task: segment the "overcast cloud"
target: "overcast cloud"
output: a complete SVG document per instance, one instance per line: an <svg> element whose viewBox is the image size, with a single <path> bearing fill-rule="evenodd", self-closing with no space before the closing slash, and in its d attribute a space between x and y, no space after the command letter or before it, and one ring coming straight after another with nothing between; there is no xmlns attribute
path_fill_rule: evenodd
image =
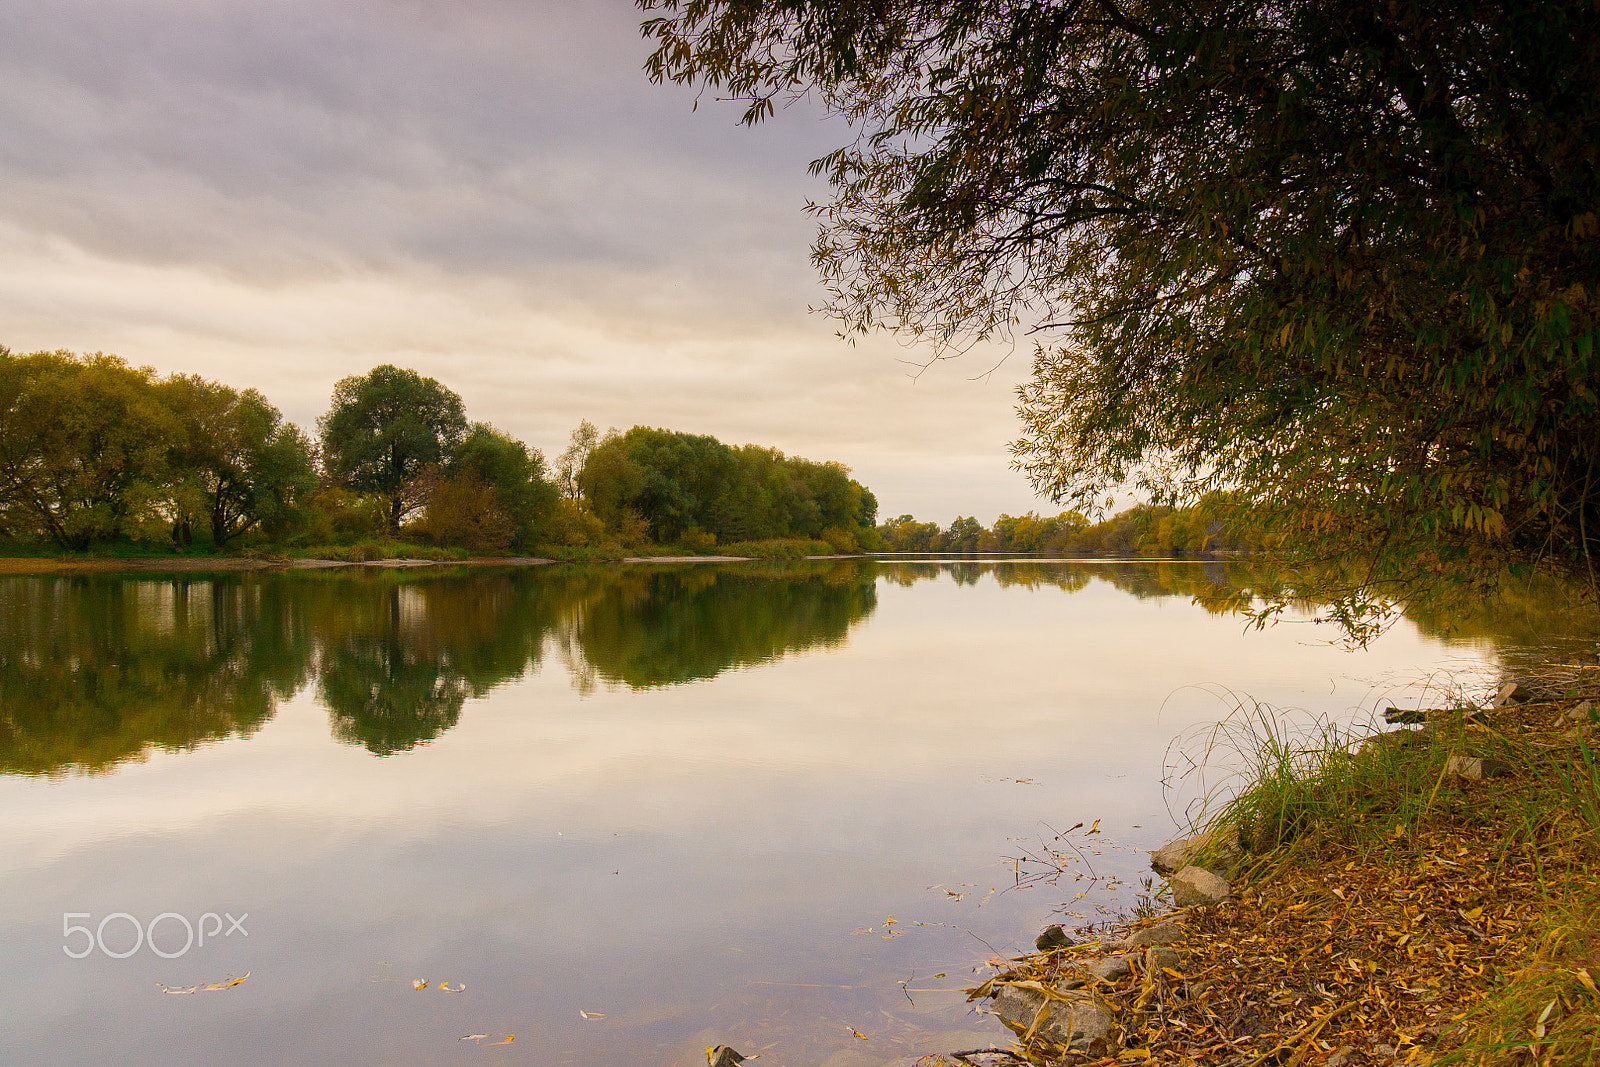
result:
<svg viewBox="0 0 1600 1067"><path fill-rule="evenodd" d="M802 207L827 191L805 168L847 135L813 109L793 108L751 131L737 126L738 108L647 82L638 13L624 0L458 0L454 3L185 0L0 0L0 341L14 349L106 350L163 372L190 371L262 392L309 430L339 378L390 361L438 378L463 395L470 413L554 454L581 417L605 426L659 425L846 463L879 495L883 512L937 520L1048 508L1008 466L1006 442L1017 433L1011 388L1028 368L1021 352L980 382L999 354L977 353L911 380L906 362L927 358L884 337L850 347L835 339L836 322L806 311L823 298L806 257L815 226Z"/></svg>

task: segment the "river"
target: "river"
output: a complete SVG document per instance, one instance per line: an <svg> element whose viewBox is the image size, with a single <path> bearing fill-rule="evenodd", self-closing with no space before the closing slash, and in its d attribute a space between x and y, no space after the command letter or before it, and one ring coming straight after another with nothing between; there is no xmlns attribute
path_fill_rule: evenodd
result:
<svg viewBox="0 0 1600 1067"><path fill-rule="evenodd" d="M1389 703L1438 701L1443 678L1486 678L1496 653L1487 639L1444 641L1403 620L1364 651L1348 651L1302 614L1257 632L1223 607L1252 583L1242 563L847 562L467 570L3 577L0 594L0 1060L19 1063L218 1063L699 1065L714 1043L788 1067L872 1067L911 1053L1005 1043L1007 1032L962 996L991 958L1024 951L1046 923L1100 921L1139 902L1147 856L1225 785L1226 751L1206 749L1207 725L1261 701L1295 724L1363 722Z"/></svg>

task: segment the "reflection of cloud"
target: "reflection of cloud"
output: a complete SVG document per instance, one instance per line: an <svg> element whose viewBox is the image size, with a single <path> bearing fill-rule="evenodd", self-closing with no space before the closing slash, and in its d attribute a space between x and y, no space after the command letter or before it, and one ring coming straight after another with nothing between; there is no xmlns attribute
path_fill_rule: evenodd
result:
<svg viewBox="0 0 1600 1067"><path fill-rule="evenodd" d="M887 340L852 349L835 341L830 322L803 313L821 299L806 256L812 225L801 204L825 192L804 165L841 141L842 129L803 106L754 131L735 129L736 108L647 83L635 9L623 0L530 3L494 0L439 6L375 0L350 4L65 0L47 5L14 5L0 20L0 312L11 347L106 349L165 370L190 370L261 388L303 426L323 409L334 379L386 360L409 364L461 390L474 412L552 451L581 416L605 425L664 425L851 463L891 508L950 520L954 510L1026 510L1032 495L1006 465L1005 442L1014 432L1009 383L1027 371L1019 358L995 382L969 383L979 357L911 385Z"/></svg>

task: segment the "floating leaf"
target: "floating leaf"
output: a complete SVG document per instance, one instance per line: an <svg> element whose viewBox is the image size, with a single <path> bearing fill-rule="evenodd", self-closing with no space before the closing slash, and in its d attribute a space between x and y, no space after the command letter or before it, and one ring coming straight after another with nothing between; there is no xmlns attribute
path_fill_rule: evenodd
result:
<svg viewBox="0 0 1600 1067"><path fill-rule="evenodd" d="M506 1038L502 1041L496 1042L492 1042L491 1045L509 1045L514 1040L515 1036L514 1034L508 1034Z"/></svg>
<svg viewBox="0 0 1600 1067"><path fill-rule="evenodd" d="M429 987L430 983L427 979L417 979L413 981L414 991L420 991Z"/></svg>
<svg viewBox="0 0 1600 1067"><path fill-rule="evenodd" d="M591 1012L580 1010L580 1016L586 1020L598 1019L607 1017L605 1012Z"/></svg>
<svg viewBox="0 0 1600 1067"><path fill-rule="evenodd" d="M476 1043L480 1043L490 1035L484 1034L474 1034L472 1035L466 1035L458 1038L458 1041L472 1041Z"/></svg>

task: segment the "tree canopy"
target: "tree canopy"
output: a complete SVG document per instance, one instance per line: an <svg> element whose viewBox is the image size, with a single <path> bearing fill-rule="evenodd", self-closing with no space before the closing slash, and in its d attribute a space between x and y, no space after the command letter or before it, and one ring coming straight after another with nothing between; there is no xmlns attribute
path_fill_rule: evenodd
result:
<svg viewBox="0 0 1600 1067"><path fill-rule="evenodd" d="M325 464L329 474L357 490L381 493L388 499L390 532L397 532L402 521L426 502L423 494L413 491L418 477L430 467L444 462L469 429L461 397L434 379L390 365L380 365L365 375L347 377L336 383L331 410L319 419Z"/></svg>
<svg viewBox="0 0 1600 1067"><path fill-rule="evenodd" d="M637 426L622 434L610 433L589 452L578 481L596 516L614 530L641 523L642 533L664 543L699 533L723 542L799 537L821 539L852 551L876 523L877 499L839 463L818 462L751 445L734 448L710 436Z"/></svg>
<svg viewBox="0 0 1600 1067"><path fill-rule="evenodd" d="M281 413L255 389L238 390L194 375L174 375L164 385L167 405L180 424L171 464L179 481L179 529L187 533L191 515L199 514L209 526L214 544L219 547L259 526L281 532L289 525L297 499L315 487L316 477L310 444L297 427L283 421Z"/></svg>
<svg viewBox="0 0 1600 1067"><path fill-rule="evenodd" d="M1021 389L1016 463L1053 499L1092 510L1116 487L1138 486L1157 500L1182 501L1222 487L1309 553L1363 552L1376 575L1425 578L1449 561L1556 557L1580 566L1600 544L1600 372L1595 315L1600 283L1600 12L1587 0L1351 4L1330 0L641 0L655 80L705 85L744 101L752 123L792 96L812 94L854 123L860 137L813 164L833 184L814 258L832 293L831 309L856 331L885 326L931 340L946 355L977 339L1040 331L1031 381Z"/></svg>

